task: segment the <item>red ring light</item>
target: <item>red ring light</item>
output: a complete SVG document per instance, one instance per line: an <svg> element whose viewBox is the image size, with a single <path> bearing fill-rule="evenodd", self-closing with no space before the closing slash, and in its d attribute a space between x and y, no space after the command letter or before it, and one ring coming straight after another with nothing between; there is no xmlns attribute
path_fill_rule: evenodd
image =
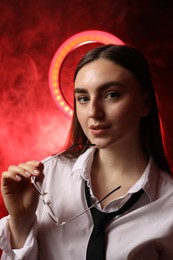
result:
<svg viewBox="0 0 173 260"><path fill-rule="evenodd" d="M112 44L110 43L122 45L125 44L118 38L112 34L109 33L104 31L94 30L87 30L89 31L84 31L76 34L69 38L59 47L54 56L51 62L49 72L49 85L51 93L52 96L56 104L61 111L66 115L71 118L71 117L73 113L73 109L67 103L64 99L62 93L60 83L60 72L63 62L69 53L73 50L81 46L82 45L91 43L96 42L106 44Z"/></svg>

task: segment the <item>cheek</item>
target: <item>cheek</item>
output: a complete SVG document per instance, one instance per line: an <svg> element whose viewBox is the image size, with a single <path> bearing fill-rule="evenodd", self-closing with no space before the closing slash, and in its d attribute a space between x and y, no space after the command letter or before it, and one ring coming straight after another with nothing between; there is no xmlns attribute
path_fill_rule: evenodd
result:
<svg viewBox="0 0 173 260"><path fill-rule="evenodd" d="M141 115L141 105L139 101L139 103L134 100L127 100L127 102L123 102L119 104L115 107L109 111L109 115L114 118L118 120L124 121L128 121L130 123L136 121L140 121Z"/></svg>
<svg viewBox="0 0 173 260"><path fill-rule="evenodd" d="M83 128L84 123L86 119L85 118L85 111L84 111L80 109L79 110L77 106L76 109L76 114L79 122L82 128Z"/></svg>

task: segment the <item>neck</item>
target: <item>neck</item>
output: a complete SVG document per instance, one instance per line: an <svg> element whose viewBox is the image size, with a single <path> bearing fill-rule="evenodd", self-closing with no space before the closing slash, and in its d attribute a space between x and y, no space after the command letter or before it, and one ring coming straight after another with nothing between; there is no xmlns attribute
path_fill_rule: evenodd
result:
<svg viewBox="0 0 173 260"><path fill-rule="evenodd" d="M110 146L108 148L102 149L98 149L97 153L96 154L95 161L98 167L102 169L104 169L105 173L110 171L111 169L115 173L119 175L129 175L129 171L132 174L136 172L135 169L137 169L141 170L145 168L148 161L148 156L145 152L139 139L134 140L133 138L133 140L123 145L122 142L120 145Z"/></svg>
<svg viewBox="0 0 173 260"><path fill-rule="evenodd" d="M139 142L135 144L134 142L127 145L123 150L122 146L120 147L111 147L103 149L98 149L96 153L94 158L91 176L93 189L96 196L100 197L106 194L111 190L119 185L123 187L120 190L116 192L115 196L121 196L125 195L130 188L137 182L143 173L147 165L149 159L142 148L142 146ZM107 203L107 201L104 202Z"/></svg>

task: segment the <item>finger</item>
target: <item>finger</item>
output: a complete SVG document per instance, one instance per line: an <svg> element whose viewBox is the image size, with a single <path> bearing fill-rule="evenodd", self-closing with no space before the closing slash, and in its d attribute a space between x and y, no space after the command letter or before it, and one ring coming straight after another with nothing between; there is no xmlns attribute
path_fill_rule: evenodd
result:
<svg viewBox="0 0 173 260"><path fill-rule="evenodd" d="M26 175L29 177L33 176L31 175L38 176L39 176L41 172L39 167L40 163L41 162L35 161L31 161L24 163L20 163L18 166L24 170Z"/></svg>
<svg viewBox="0 0 173 260"><path fill-rule="evenodd" d="M36 177L37 180L42 182L44 177L43 171L44 167L43 163L39 161L35 161L37 160L33 161L29 161L25 163L20 163L19 166L20 168L25 170L24 173L27 176L25 177L29 177L33 176ZM16 176L18 180L19 178L20 180L20 177Z"/></svg>
<svg viewBox="0 0 173 260"><path fill-rule="evenodd" d="M26 169L22 167L14 165L10 165L12 166L9 166L8 170L9 174L11 174L12 177L17 176L25 177L25 178L29 178L31 174L31 172L29 175ZM20 179L17 177L18 181Z"/></svg>
<svg viewBox="0 0 173 260"><path fill-rule="evenodd" d="M9 166L8 171L11 175L14 180L14 178L17 179L19 182L21 179L22 178L30 178L32 174L33 175L38 176L40 173L40 171L36 168L32 166L30 166L24 163L20 163L17 167L16 165Z"/></svg>
<svg viewBox="0 0 173 260"><path fill-rule="evenodd" d="M11 181L19 182L23 179L25 178L25 179L29 178L24 174L23 174L19 171L13 171L9 170L2 173L2 185L9 185L7 184L11 183Z"/></svg>
<svg viewBox="0 0 173 260"><path fill-rule="evenodd" d="M44 166L44 165L41 161L35 160L30 161L26 162L27 165L31 165L35 167L41 171L39 172L43 172Z"/></svg>
<svg viewBox="0 0 173 260"><path fill-rule="evenodd" d="M32 161L27 161L26 164L31 165L35 167L39 167L41 163L42 164L43 163L37 160L30 160Z"/></svg>

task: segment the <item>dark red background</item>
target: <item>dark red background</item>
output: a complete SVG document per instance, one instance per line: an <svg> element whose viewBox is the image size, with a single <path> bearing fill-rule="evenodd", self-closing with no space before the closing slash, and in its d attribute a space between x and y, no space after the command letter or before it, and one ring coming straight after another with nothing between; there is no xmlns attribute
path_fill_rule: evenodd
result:
<svg viewBox="0 0 173 260"><path fill-rule="evenodd" d="M69 37L81 31L88 30L103 30L114 34L126 43L131 44L143 52L151 64L152 70L155 76L155 86L158 96L161 117L163 122L166 146L168 157L171 167L173 164L173 142L172 138L173 128L173 115L172 111L173 87L173 79L172 75L173 65L173 8L172 1L146 0L137 1L119 0L39 0L4 0L0 0L0 105L0 172L6 169L8 165L35 158L40 159L52 153L59 151L63 145L69 128L70 120L61 113L56 106L50 94L48 83L48 73L51 60L58 47ZM2 203L2 199L0 199L0 218L6 213ZM67 72L63 69L63 73Z"/></svg>

